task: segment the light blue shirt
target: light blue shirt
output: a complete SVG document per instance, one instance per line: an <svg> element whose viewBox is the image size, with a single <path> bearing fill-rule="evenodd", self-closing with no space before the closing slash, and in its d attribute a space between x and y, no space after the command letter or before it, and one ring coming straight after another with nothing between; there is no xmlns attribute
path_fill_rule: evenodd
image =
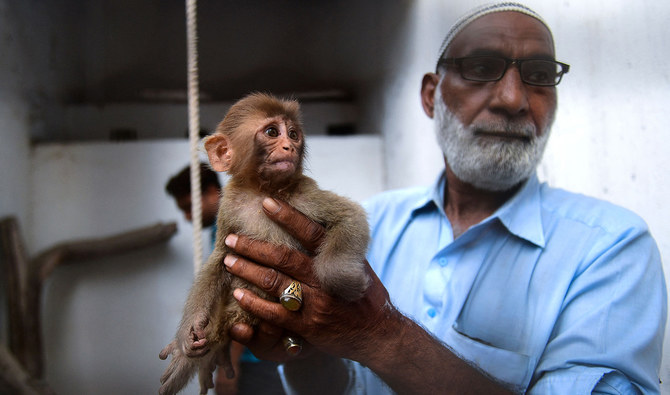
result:
<svg viewBox="0 0 670 395"><path fill-rule="evenodd" d="M659 372L666 315L666 291L659 251L644 222L634 213L606 202L540 184L536 176L532 176L515 195L493 214L455 239L443 207L445 178L441 176L432 188L418 188L386 192L366 202L372 237L368 260L388 290L395 306L425 328L463 358L514 390L534 394L659 393ZM372 372L352 362L352 393L381 394L391 392Z"/></svg>

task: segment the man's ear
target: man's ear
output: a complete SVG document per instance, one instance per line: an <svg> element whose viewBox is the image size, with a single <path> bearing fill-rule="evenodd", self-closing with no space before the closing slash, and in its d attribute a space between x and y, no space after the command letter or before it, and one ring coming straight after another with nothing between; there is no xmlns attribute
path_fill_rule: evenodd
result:
<svg viewBox="0 0 670 395"><path fill-rule="evenodd" d="M218 133L207 137L204 141L204 146L207 152L211 166L215 171L222 172L228 171L230 169L232 162L233 151L226 136L222 134Z"/></svg>
<svg viewBox="0 0 670 395"><path fill-rule="evenodd" d="M431 119L434 115L434 102L435 92L438 88L439 82L439 75L432 73L428 73L424 75L422 80L421 93L421 100L424 111Z"/></svg>

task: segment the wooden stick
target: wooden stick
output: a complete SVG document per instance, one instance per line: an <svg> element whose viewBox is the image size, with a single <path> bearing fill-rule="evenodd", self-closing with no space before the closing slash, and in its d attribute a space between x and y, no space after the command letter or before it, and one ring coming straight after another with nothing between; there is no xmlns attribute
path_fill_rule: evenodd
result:
<svg viewBox="0 0 670 395"><path fill-rule="evenodd" d="M4 345L0 344L0 393L30 395L45 395L54 393L45 382L34 380L21 364L14 356Z"/></svg>
<svg viewBox="0 0 670 395"><path fill-rule="evenodd" d="M40 302L43 283L57 266L66 263L116 254L147 247L157 243L166 241L176 233L176 223L172 222L166 224L160 223L102 238L63 242L49 248L30 261L26 255L24 245L16 218L8 217L0 219L0 252L5 263L8 283L9 325L9 349L31 378L42 381L44 360L42 347Z"/></svg>

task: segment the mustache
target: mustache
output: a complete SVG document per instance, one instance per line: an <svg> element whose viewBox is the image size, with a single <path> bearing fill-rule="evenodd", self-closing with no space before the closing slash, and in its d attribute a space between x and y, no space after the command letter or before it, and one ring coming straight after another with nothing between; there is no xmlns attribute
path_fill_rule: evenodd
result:
<svg viewBox="0 0 670 395"><path fill-rule="evenodd" d="M469 129L475 135L479 134L494 135L505 137L522 138L531 140L536 137L536 129L535 125L529 122L521 121L495 121L493 122L482 122L470 125Z"/></svg>

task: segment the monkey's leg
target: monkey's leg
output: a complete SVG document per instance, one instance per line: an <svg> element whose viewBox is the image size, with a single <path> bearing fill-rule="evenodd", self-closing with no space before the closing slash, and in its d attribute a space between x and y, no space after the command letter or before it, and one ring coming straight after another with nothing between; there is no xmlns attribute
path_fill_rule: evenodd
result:
<svg viewBox="0 0 670 395"><path fill-rule="evenodd" d="M199 364L198 375L200 387L200 394L207 394L209 388L214 388L214 384L212 376L216 366L217 354L219 354L221 349L213 350L210 354L200 359Z"/></svg>
<svg viewBox="0 0 670 395"><path fill-rule="evenodd" d="M232 296L232 289L234 288L229 285L230 290L227 296L217 305L216 310L213 315L213 323L215 326L213 332L215 335L213 341L218 346L213 350L213 360L214 366L212 370L218 365L223 369L228 379L235 378L235 373L231 359L231 339L228 332L235 322L237 322L235 312L241 309L235 300Z"/></svg>
<svg viewBox="0 0 670 395"><path fill-rule="evenodd" d="M229 338L223 345L217 356L217 360L216 362L224 371L226 374L226 378L230 379L234 378L236 373L233 368L231 357L231 342Z"/></svg>

